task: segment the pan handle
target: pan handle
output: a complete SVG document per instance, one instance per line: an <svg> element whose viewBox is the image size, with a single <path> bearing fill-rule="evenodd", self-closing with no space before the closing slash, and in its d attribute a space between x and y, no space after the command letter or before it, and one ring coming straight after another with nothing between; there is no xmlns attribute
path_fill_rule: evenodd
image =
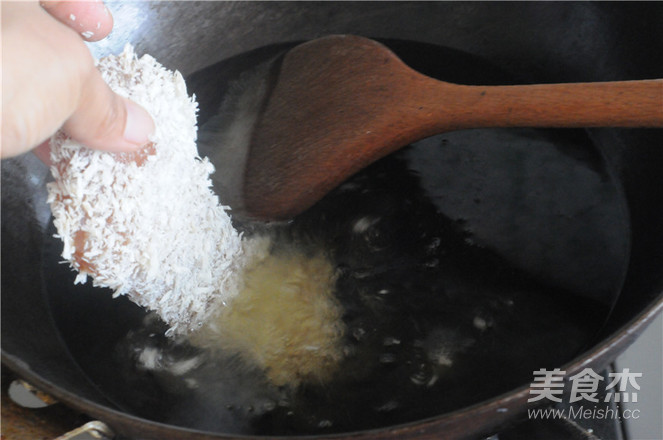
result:
<svg viewBox="0 0 663 440"><path fill-rule="evenodd" d="M63 435L56 438L55 440L80 440L92 438L102 440L111 440L116 436L113 432L104 422L94 420L96 421L91 421Z"/></svg>

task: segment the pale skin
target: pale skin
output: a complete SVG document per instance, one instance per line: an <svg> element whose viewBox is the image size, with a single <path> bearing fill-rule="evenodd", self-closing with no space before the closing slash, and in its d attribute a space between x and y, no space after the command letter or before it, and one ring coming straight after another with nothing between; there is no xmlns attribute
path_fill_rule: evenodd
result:
<svg viewBox="0 0 663 440"><path fill-rule="evenodd" d="M101 1L2 1L2 109L1 158L13 157L31 150L47 164L49 154L48 139L59 130L90 148L114 152L129 152L137 150L149 142L149 137L154 131L154 124L148 113L137 104L112 92L103 80L84 41L98 41L110 33L113 25L112 16Z"/></svg>

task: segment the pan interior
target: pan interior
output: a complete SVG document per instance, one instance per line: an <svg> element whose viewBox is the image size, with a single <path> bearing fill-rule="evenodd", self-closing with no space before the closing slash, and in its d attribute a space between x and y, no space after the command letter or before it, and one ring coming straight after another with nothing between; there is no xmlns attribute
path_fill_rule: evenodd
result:
<svg viewBox="0 0 663 440"><path fill-rule="evenodd" d="M174 425L230 434L297 435L356 431L424 419L474 404L530 382L534 369L559 367L587 348L606 319L621 288L628 261L630 228L623 194L597 147L583 130L463 130L426 139L380 161L357 174L292 222L271 229L277 246L323 247L338 272L334 294L343 307L345 357L331 382L306 384L296 388L271 386L263 372L230 354L212 356L186 343L163 338L164 325L124 298L112 300L109 291L73 284L74 274L58 261L62 245L47 231L43 272L47 294L57 326L72 355L91 380L119 408L142 417ZM385 41L406 63L426 74L448 81L469 84L506 84L520 81L469 55L440 47L404 41ZM211 145L205 145L205 122L255 65L281 52L285 46L272 46L232 58L190 76L190 91L200 97L201 155L208 155ZM196 359L185 373L175 374L172 369L144 369L137 358L148 348L159 353L162 364L171 366ZM255 227L237 223L250 234Z"/></svg>

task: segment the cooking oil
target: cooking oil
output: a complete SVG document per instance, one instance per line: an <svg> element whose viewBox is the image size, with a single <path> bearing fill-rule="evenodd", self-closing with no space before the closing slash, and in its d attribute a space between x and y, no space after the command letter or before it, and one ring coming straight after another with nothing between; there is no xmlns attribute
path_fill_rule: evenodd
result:
<svg viewBox="0 0 663 440"><path fill-rule="evenodd" d="M57 262L57 241L48 242L45 271L54 317L72 354L92 382L119 408L154 421L233 435L313 435L373 429L426 419L484 401L531 382L533 370L562 366L588 346L604 322L621 287L629 255L629 223L624 198L599 150L582 130L507 130L470 130L442 135L419 142L362 170L291 222L267 226L235 221L248 237L268 236L269 250L247 274L246 292L191 339L163 337L164 324L124 299L113 300L89 286L71 286L70 273ZM452 82L472 84L508 84L516 80L486 62L449 49L414 42L385 41L404 61L423 73ZM281 45L262 49L221 62L188 78L189 92L204 97L200 107L201 155L213 155L205 125L251 70L289 47Z"/></svg>

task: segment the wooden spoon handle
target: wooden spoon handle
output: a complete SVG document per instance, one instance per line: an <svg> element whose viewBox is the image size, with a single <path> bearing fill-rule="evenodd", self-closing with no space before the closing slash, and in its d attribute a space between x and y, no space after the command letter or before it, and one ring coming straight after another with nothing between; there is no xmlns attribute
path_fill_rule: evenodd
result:
<svg viewBox="0 0 663 440"><path fill-rule="evenodd" d="M619 127L663 127L663 79L649 80L588 83L571 83L505 86L466 86L441 83L436 96L440 99L444 97L444 103L452 103L452 109L447 106L444 110L447 119L444 123L445 129L489 127L594 127L602 126ZM433 93L427 97L427 105L437 105L441 101L432 102Z"/></svg>

